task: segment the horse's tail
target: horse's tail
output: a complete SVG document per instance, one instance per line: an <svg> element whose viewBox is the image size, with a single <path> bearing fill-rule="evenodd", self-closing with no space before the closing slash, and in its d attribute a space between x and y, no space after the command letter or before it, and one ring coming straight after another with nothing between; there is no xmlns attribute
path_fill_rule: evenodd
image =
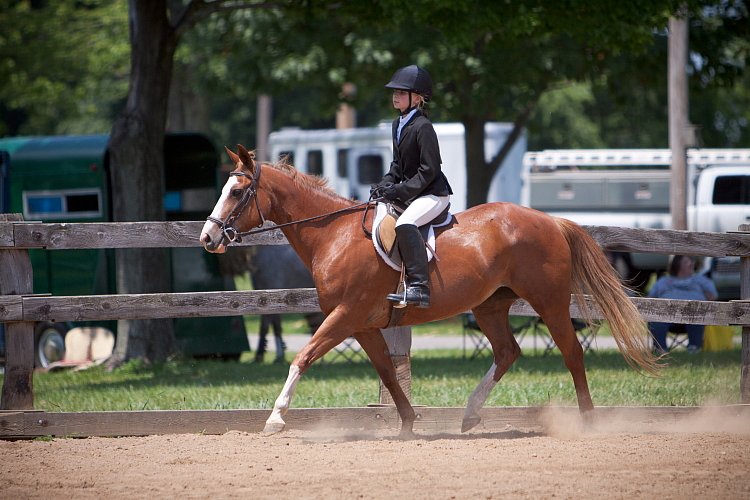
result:
<svg viewBox="0 0 750 500"><path fill-rule="evenodd" d="M662 365L650 350L649 333L648 328L640 313L629 298L617 274L596 242L582 227L566 219L556 218L557 223L565 237L571 250L572 268L572 289L579 307L588 322L592 316L590 307L582 294L590 294L604 316L608 320L612 335L625 359L632 367L641 369L653 375L657 375Z"/></svg>

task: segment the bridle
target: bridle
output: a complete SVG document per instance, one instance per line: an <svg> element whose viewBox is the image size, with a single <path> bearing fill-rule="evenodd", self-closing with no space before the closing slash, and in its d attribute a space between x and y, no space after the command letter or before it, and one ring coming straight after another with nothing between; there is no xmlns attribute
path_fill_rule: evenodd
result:
<svg viewBox="0 0 750 500"><path fill-rule="evenodd" d="M241 176L250 178L250 185L237 203L223 220L210 216L206 218L220 227L223 237L231 243L242 241L242 237L274 230L283 227L307 222L358 209L365 206L365 213L363 217L362 226L365 233L370 235L364 224L367 212L372 204L383 198L372 198L368 201L323 214L285 223L268 226L265 226L266 220L257 201L257 190L261 172L261 163L256 163L256 168L252 175L241 171L232 171L229 176ZM260 219L260 224L251 230L240 232L233 225L250 202L254 202Z"/></svg>
<svg viewBox="0 0 750 500"><path fill-rule="evenodd" d="M243 241L241 237L251 232L239 232L234 226L234 224L249 203L253 200L259 215L260 221L258 228L262 228L266 221L264 216L257 201L257 188L261 173L261 164L258 162L252 176L247 173L240 171L233 171L228 175L239 177L246 177L250 179L250 186L244 190L241 198L229 213L223 220L209 216L208 215L207 220L217 224L221 230L224 237L231 243Z"/></svg>

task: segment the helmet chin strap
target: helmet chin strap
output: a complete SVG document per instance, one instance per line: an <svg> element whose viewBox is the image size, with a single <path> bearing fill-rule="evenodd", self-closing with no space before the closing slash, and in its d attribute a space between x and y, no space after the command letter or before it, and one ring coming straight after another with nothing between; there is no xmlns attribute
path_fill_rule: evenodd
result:
<svg viewBox="0 0 750 500"><path fill-rule="evenodd" d="M404 116L411 112L413 109L417 108L417 106L413 106L412 103L412 94L414 94L410 91L408 91L409 99L409 106L407 109L400 113L401 116Z"/></svg>

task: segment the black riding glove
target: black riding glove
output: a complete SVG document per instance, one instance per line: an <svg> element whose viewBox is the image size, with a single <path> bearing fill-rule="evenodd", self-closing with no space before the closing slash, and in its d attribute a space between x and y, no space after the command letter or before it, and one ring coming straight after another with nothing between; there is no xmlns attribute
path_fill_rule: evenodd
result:
<svg viewBox="0 0 750 500"><path fill-rule="evenodd" d="M385 182L381 187L381 192L383 197L388 200L391 201L397 200L399 197L399 191L398 186L391 182Z"/></svg>

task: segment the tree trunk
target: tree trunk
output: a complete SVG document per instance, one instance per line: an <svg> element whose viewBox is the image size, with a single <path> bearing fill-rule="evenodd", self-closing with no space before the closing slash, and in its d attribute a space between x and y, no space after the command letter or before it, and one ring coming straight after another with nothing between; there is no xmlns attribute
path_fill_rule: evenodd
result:
<svg viewBox="0 0 750 500"><path fill-rule="evenodd" d="M484 130L485 126L485 120L477 117L465 117L463 120L465 131L465 142L467 177L467 192L466 207L469 208L486 202L490 183L494 174L494 170L491 170L485 160L485 134Z"/></svg>
<svg viewBox="0 0 750 500"><path fill-rule="evenodd" d="M465 131L466 163L467 173L467 194L466 207L469 208L487 202L487 197L493 177L498 170L522 133L535 106L531 103L517 116L512 129L505 142L494 156L489 163L485 161L484 133L485 121L479 118L468 117L463 120Z"/></svg>
<svg viewBox="0 0 750 500"><path fill-rule="evenodd" d="M129 0L130 33L132 46L130 84L126 106L114 123L109 143L110 165L113 188L113 213L115 221L142 221L165 220L163 203L164 137L173 57L176 45L176 36L168 21L165 0ZM165 360L176 348L171 318L158 320L119 321L115 351L108 364L111 369L128 360L142 359L148 362ZM170 266L168 249L123 249L117 251L117 287L119 293L167 292L170 288Z"/></svg>

